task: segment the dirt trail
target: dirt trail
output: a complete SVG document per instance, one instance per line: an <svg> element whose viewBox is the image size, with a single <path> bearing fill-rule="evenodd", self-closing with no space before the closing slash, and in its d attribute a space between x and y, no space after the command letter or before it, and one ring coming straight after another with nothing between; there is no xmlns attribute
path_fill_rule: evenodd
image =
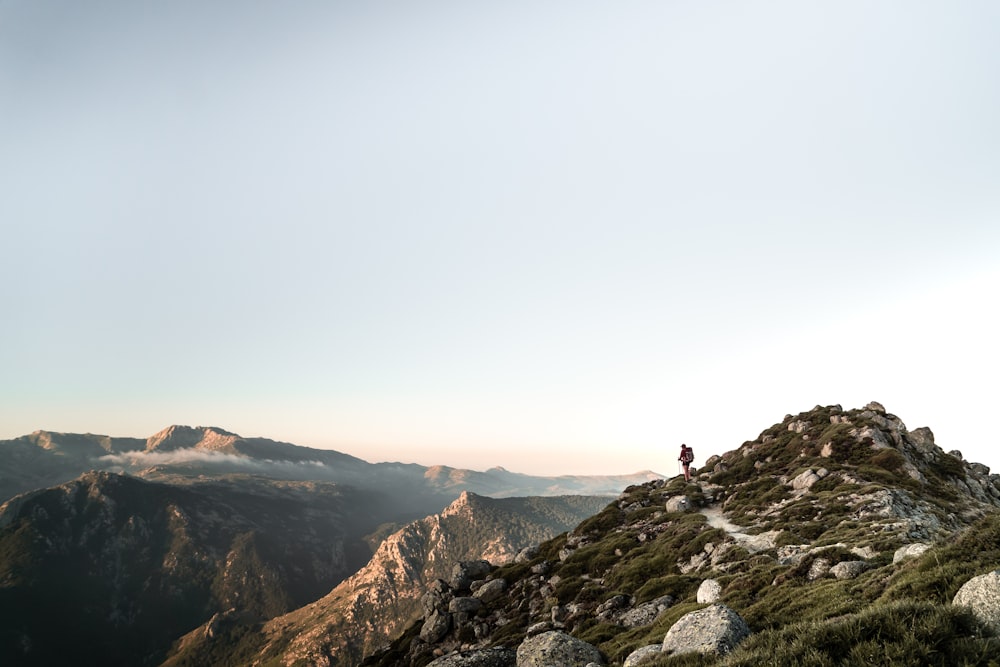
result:
<svg viewBox="0 0 1000 667"><path fill-rule="evenodd" d="M723 530L749 552L754 553L776 548L776 539L780 531L774 530L751 535L744 532L745 528L735 525L725 518L720 508L714 505L699 510L706 518L710 526Z"/></svg>
<svg viewBox="0 0 1000 667"><path fill-rule="evenodd" d="M713 528L717 528L723 530L732 537L737 540L747 540L750 536L743 532L743 528L732 523L725 518L720 507L712 505L699 510L706 518L708 522Z"/></svg>

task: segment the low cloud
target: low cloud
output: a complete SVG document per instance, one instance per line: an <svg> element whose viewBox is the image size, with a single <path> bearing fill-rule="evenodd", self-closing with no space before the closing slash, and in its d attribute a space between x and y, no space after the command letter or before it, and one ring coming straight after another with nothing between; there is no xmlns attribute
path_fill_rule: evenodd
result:
<svg viewBox="0 0 1000 667"><path fill-rule="evenodd" d="M169 451L137 452L105 455L97 459L102 465L127 469L140 469L154 466L198 463L252 472L269 472L282 471L287 473L306 470L314 472L327 469L327 465L321 461L297 461L262 459L257 459L221 452L209 451L193 448L187 448Z"/></svg>

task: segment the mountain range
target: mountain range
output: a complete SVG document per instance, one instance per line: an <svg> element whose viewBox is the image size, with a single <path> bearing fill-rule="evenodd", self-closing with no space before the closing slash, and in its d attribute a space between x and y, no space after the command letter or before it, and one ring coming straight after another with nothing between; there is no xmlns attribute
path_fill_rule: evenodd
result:
<svg viewBox="0 0 1000 667"><path fill-rule="evenodd" d="M674 666L683 665L998 665L1000 636L1000 477L954 450L942 451L929 428L911 429L877 402L855 410L823 405L783 419L694 471L693 479L637 479L611 496L488 497L471 490L455 492L454 480L480 478L457 471L341 460L342 475L397 484L395 490L328 480L280 479L233 468L232 456L295 476L316 451L269 441L253 442L217 429L183 429L105 454L120 471L90 471L72 480L15 496L0 506L0 662L38 666L64 662L60 646L71 645L78 664L396 667ZM99 436L33 437L57 451L75 437L108 453L117 446ZM404 516L450 493L447 504L412 521Z"/></svg>
<svg viewBox="0 0 1000 667"><path fill-rule="evenodd" d="M263 438L246 438L217 427L172 426L144 439L88 434L67 434L42 431L0 442L5 464L0 471L0 502L19 493L67 482L90 470L122 472L152 480L176 475L191 477L240 473L276 479L327 482L393 492L413 498L433 497L433 501L417 510L415 517L439 510L465 490L493 497L571 495L615 495L628 484L662 477L648 470L631 474L599 476L534 476L509 471L498 467L481 472L440 465L431 467L396 462L372 463L335 451L305 447Z"/></svg>
<svg viewBox="0 0 1000 667"><path fill-rule="evenodd" d="M497 549L513 550L566 530L604 504L628 482L657 477L652 472L620 477L533 477L496 469L482 473L440 466L431 468L396 463L374 464L340 453L238 435L218 428L173 426L145 439L43 432L0 443L0 486L6 500L0 507L0 664L53 664L66 644L73 645L78 662L110 665L159 664L174 641L203 624L235 619L248 627L313 603L367 565L386 538L416 520L436 514L460 497L479 508L467 529L478 536L463 538L457 526L436 552L442 558L470 558L488 533ZM584 489L600 495L564 495L567 489ZM506 497L524 491L534 491L532 499ZM467 490L505 497L488 498L469 494ZM452 544L465 547L452 553Z"/></svg>

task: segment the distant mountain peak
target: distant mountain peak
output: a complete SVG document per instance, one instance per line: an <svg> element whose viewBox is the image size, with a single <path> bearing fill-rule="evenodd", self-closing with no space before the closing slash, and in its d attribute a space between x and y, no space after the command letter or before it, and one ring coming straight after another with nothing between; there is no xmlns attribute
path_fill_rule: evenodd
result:
<svg viewBox="0 0 1000 667"><path fill-rule="evenodd" d="M235 453L234 444L242 440L241 436L214 426L205 427L201 426L193 427L182 425L172 425L147 439L146 451L192 448Z"/></svg>

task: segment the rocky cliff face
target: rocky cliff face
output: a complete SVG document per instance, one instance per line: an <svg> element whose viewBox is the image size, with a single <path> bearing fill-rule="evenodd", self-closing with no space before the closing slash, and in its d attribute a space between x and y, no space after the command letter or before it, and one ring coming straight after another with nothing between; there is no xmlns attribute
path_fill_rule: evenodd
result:
<svg viewBox="0 0 1000 667"><path fill-rule="evenodd" d="M958 451L942 452L926 427L909 432L901 420L876 403L854 411L831 405L786 418L739 448L708 461L689 485L681 477L631 487L605 510L512 564L486 572L471 582L434 581L426 590L423 615L388 649L368 657L364 665L454 667L544 664L558 652L562 664L666 665L671 664L985 664L1000 648L991 625L998 616L990 602L1000 591L985 574L1000 568L1000 478L980 464L965 462ZM478 594L485 589L503 591L487 600ZM974 593L956 594L974 578ZM583 642L598 652L597 660L577 643ZM984 600L977 609L959 601Z"/></svg>
<svg viewBox="0 0 1000 667"><path fill-rule="evenodd" d="M226 610L248 618L269 618L311 602L356 570L369 553L359 528L376 520L362 515L374 504L363 495L331 485L235 478L178 486L153 483L114 473L93 472L67 484L17 497L0 506L0 664L58 665L67 646L81 663L146 664L163 655L176 636Z"/></svg>
<svg viewBox="0 0 1000 667"><path fill-rule="evenodd" d="M455 567L460 561L474 559L489 566L511 562L519 550L563 532L606 505L606 497L574 497L493 499L465 493L440 513L412 523L386 538L367 565L315 603L274 619L248 635L242 646L225 646L211 636L218 631L209 625L187 635L168 664L205 663L213 655L236 653L256 656L247 664L354 665L367 653L392 639L421 613L421 598L427 585L439 578L456 581Z"/></svg>

